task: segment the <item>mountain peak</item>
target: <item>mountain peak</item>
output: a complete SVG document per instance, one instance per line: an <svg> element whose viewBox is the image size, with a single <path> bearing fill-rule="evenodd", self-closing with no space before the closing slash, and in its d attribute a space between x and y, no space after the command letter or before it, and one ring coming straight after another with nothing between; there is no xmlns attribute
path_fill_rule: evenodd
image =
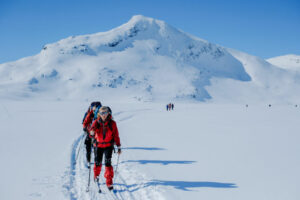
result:
<svg viewBox="0 0 300 200"><path fill-rule="evenodd" d="M135 15L131 17L131 19L125 24L131 24L129 25L138 24L158 24L160 26L166 26L167 24L163 21L141 15Z"/></svg>
<svg viewBox="0 0 300 200"><path fill-rule="evenodd" d="M142 15L135 15L133 16L132 16L130 20L129 19L128 23L135 23L143 21L143 22L147 21L148 22L154 22L152 21L156 19L154 19L149 17L146 17Z"/></svg>
<svg viewBox="0 0 300 200"><path fill-rule="evenodd" d="M163 21L141 15L135 15L131 17L131 18L128 22L120 26L113 30L119 29L127 31L127 30L131 30L133 28L138 28L146 30L147 29L155 27L156 30L164 29L170 26Z"/></svg>

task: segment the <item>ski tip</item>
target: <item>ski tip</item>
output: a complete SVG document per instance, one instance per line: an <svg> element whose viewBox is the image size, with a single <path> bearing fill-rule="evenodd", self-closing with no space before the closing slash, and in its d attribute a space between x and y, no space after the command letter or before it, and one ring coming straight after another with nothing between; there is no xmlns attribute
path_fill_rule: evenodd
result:
<svg viewBox="0 0 300 200"><path fill-rule="evenodd" d="M109 186L108 189L109 191L113 191L114 190L113 186Z"/></svg>

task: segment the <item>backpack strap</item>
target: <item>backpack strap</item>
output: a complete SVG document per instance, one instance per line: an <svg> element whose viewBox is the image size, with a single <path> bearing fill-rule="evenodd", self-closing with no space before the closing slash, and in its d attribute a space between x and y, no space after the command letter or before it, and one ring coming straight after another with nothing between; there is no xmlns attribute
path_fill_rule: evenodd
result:
<svg viewBox="0 0 300 200"><path fill-rule="evenodd" d="M105 144L109 143L112 144L113 147L114 141L114 133L112 125L112 119L109 119L108 122L107 127L108 125L108 127L111 131L113 135L112 134L113 138L110 142L104 142L100 144ZM104 124L101 119L97 119L97 128L100 128L101 124L104 126Z"/></svg>
<svg viewBox="0 0 300 200"><path fill-rule="evenodd" d="M112 131L113 134L112 122L112 119L109 119L108 124L109 129Z"/></svg>
<svg viewBox="0 0 300 200"><path fill-rule="evenodd" d="M100 108L101 108L101 105L97 107L94 113L94 118L92 119L96 120L97 118L98 113Z"/></svg>

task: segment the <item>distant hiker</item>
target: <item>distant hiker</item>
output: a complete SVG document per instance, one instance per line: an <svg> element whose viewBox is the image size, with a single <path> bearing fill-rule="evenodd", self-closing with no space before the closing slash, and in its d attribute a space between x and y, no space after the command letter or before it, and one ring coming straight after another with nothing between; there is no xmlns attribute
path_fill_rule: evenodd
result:
<svg viewBox="0 0 300 200"><path fill-rule="evenodd" d="M174 104L172 102L171 107L173 111L174 108Z"/></svg>
<svg viewBox="0 0 300 200"><path fill-rule="evenodd" d="M167 112L169 109L169 105L167 103L166 108Z"/></svg>
<svg viewBox="0 0 300 200"><path fill-rule="evenodd" d="M94 112L101 107L101 102L97 102L99 101L95 102L92 102L88 110L85 115L83 122L83 130L86 134L85 142L86 152L86 156L88 168L90 167L91 153L92 144L90 132L92 123L93 122L94 114L95 116Z"/></svg>
<svg viewBox="0 0 300 200"><path fill-rule="evenodd" d="M103 155L105 156L104 163L105 161L105 171L104 176L106 179L106 184L109 190L113 190L113 181L114 173L113 168L111 164L112 153L114 149L114 143L118 148L118 154L121 154L121 150L120 146L121 146L118 130L116 123L112 118L111 111L109 107L104 106L100 108L98 114L98 118L93 123L91 129L91 135L96 139L94 144L95 148L95 154L94 175L94 179L97 183L99 180L99 176L101 171Z"/></svg>

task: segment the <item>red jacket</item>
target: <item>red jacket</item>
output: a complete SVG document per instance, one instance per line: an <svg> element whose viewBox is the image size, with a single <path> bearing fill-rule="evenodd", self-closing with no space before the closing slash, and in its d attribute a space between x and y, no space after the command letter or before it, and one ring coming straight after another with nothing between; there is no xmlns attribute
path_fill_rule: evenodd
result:
<svg viewBox="0 0 300 200"><path fill-rule="evenodd" d="M111 116L108 116L108 119L104 122L100 119L95 120L92 125L90 129L94 131L94 138L96 139L97 143L96 142L97 147L104 148L111 146L113 146L115 143L118 147L121 146L120 141L118 129L115 121L111 119ZM103 130L103 126L104 124L104 128Z"/></svg>
<svg viewBox="0 0 300 200"><path fill-rule="evenodd" d="M83 124L83 128L86 128L88 131L88 133L91 129L90 130L94 116L94 114L93 110L90 110L86 117L85 118Z"/></svg>

